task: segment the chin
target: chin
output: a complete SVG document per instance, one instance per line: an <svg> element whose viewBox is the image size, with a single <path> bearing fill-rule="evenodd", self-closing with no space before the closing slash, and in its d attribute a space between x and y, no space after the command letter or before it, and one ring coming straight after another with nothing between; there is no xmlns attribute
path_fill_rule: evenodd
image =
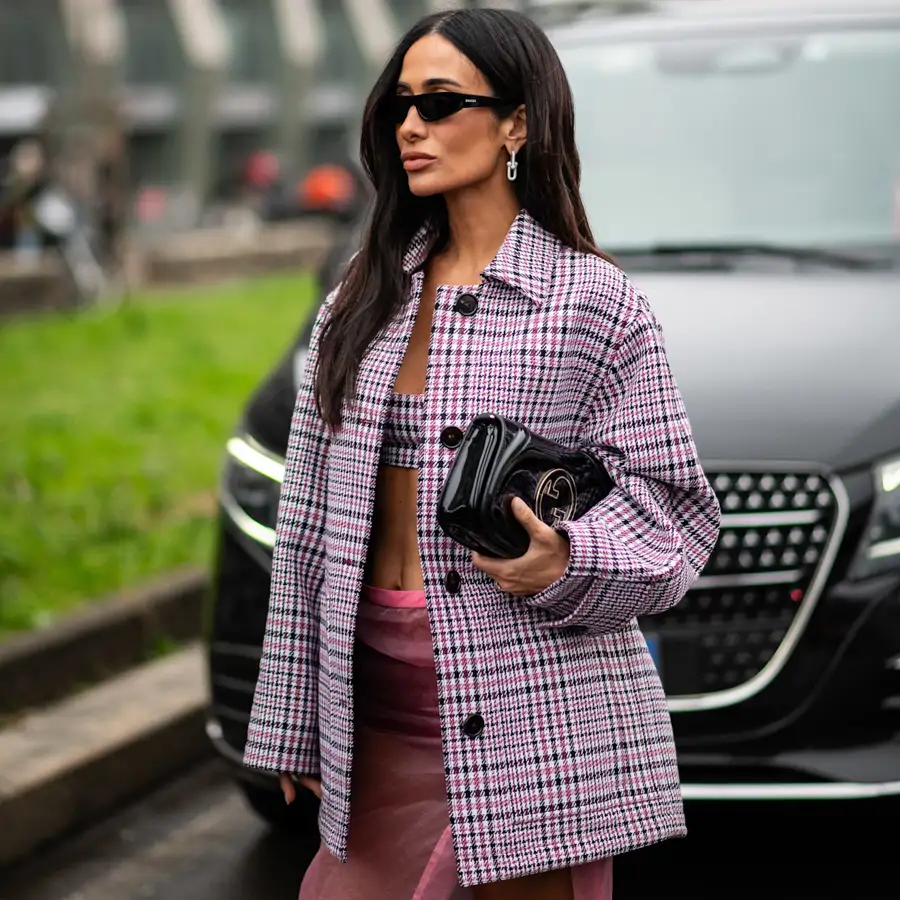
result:
<svg viewBox="0 0 900 900"><path fill-rule="evenodd" d="M408 183L411 193L418 197L427 197L450 192L461 186L444 178L440 177L437 173L423 172L408 173Z"/></svg>

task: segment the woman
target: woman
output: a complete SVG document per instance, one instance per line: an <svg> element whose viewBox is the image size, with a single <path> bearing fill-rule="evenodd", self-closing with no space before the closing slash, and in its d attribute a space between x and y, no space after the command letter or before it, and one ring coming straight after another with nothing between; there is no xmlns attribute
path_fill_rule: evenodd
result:
<svg viewBox="0 0 900 900"><path fill-rule="evenodd" d="M439 13L422 21L403 39L369 98L363 122L362 157L377 197L362 248L317 317L292 428L277 534L268 626L245 758L248 765L280 772L287 801L294 799L291 774L322 797L319 819L323 845L302 883L302 900L608 898L612 855L684 833L682 801L666 699L635 618L675 605L699 574L717 538L719 509L699 463L685 412L668 366L659 327L645 300L595 247L581 201L570 91L557 56L543 33L521 14L483 9ZM468 421L485 411L503 414L556 441L594 451L616 481L614 491L580 519L546 527L528 508L516 512L532 541L526 555L507 561L474 555L442 533L436 522L436 501Z"/></svg>

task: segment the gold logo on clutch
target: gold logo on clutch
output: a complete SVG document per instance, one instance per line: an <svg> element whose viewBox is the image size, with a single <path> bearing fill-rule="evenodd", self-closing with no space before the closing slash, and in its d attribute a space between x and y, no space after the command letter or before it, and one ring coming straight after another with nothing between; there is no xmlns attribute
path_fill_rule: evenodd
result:
<svg viewBox="0 0 900 900"><path fill-rule="evenodd" d="M535 493L535 512L540 519L552 527L560 522L569 520L574 512L577 498L577 488L573 478L565 469L558 468L549 470L542 475L538 483Z"/></svg>

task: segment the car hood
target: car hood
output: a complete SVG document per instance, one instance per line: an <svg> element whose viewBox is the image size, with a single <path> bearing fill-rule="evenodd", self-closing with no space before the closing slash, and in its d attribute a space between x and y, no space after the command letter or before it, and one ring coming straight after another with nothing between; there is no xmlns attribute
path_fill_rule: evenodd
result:
<svg viewBox="0 0 900 900"><path fill-rule="evenodd" d="M685 401L699 452L704 461L805 461L823 463L839 470L864 464L900 448L900 276L895 273L828 273L824 275L658 273L634 272L630 278L646 295L663 327L670 364Z"/></svg>

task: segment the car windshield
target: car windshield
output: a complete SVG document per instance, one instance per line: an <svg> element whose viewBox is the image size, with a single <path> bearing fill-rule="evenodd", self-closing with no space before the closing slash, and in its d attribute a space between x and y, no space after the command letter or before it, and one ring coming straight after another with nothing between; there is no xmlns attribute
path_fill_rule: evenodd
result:
<svg viewBox="0 0 900 900"><path fill-rule="evenodd" d="M877 247L896 251L900 237L900 29L711 38L637 43L561 44L560 53L575 95L577 136L582 163L584 197L598 243L618 251L732 245L815 247Z"/></svg>

